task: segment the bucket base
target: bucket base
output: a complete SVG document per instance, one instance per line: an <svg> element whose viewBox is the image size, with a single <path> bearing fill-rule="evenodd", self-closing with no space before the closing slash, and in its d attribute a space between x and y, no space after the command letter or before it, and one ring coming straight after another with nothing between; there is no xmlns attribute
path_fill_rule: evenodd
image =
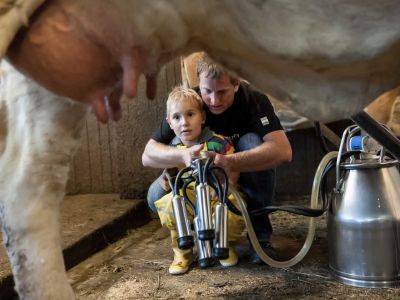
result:
<svg viewBox="0 0 400 300"><path fill-rule="evenodd" d="M391 280L375 280L357 279L348 277L338 273L331 269L331 273L335 279L344 284L356 287L371 288L385 288L400 287L400 278L396 278Z"/></svg>

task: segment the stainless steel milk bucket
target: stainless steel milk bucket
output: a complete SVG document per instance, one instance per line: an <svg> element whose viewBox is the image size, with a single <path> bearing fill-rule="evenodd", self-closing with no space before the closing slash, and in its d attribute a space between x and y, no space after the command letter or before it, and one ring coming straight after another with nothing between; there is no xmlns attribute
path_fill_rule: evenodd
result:
<svg viewBox="0 0 400 300"><path fill-rule="evenodd" d="M334 276L343 283L362 287L387 287L399 285L400 260L400 177L396 161L360 160L339 164L342 175L338 191L334 194L328 215L329 265Z"/></svg>

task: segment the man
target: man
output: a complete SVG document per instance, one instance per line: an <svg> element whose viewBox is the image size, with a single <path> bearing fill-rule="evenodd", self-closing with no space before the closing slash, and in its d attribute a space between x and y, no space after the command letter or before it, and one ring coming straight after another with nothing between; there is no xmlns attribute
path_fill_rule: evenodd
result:
<svg viewBox="0 0 400 300"><path fill-rule="evenodd" d="M216 65L205 55L199 62L197 68L197 74L199 78L199 86L196 90L201 96L206 106L206 118L205 125L214 131L231 138L235 146L237 153L226 155L215 154L214 163L223 168L228 173L235 171L240 173L239 185L241 191L246 195L249 212L271 204L274 192L275 180L275 167L282 163L291 161L292 153L290 144L275 113L271 104L266 96L254 90L228 71ZM178 149L167 146L175 135L164 119L146 146L142 158L143 165L158 168L169 168L181 165L190 165L192 155L200 151L203 146L199 145L184 149ZM264 216L257 216L251 218L258 239L263 249L271 256L277 256L269 242L272 231L272 227L268 218ZM149 188L148 197L149 207L155 212L154 202L166 193L161 186L163 178L159 177ZM253 263L263 263L251 247L250 258Z"/></svg>

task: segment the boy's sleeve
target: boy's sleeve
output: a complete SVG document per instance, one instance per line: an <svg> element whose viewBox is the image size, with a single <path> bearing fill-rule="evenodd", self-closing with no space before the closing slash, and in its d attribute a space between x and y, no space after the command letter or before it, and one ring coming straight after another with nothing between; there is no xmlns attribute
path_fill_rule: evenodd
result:
<svg viewBox="0 0 400 300"><path fill-rule="evenodd" d="M208 142L207 140L207 150L216 152L220 154L229 154L234 153L235 150L233 145L231 141L227 138L221 135L215 134L214 135Z"/></svg>
<svg viewBox="0 0 400 300"><path fill-rule="evenodd" d="M224 148L222 152L220 153L223 154L231 154L235 152L235 150L232 142L228 139L224 137Z"/></svg>

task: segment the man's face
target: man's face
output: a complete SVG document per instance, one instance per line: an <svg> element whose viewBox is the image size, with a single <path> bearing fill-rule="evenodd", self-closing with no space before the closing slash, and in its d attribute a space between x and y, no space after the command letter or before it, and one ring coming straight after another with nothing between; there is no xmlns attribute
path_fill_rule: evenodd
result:
<svg viewBox="0 0 400 300"><path fill-rule="evenodd" d="M223 113L226 110L233 104L235 94L239 88L239 84L232 84L228 75L223 74L218 79L207 78L203 72L199 77L199 85L202 98L204 102L208 107L211 112L216 115Z"/></svg>

